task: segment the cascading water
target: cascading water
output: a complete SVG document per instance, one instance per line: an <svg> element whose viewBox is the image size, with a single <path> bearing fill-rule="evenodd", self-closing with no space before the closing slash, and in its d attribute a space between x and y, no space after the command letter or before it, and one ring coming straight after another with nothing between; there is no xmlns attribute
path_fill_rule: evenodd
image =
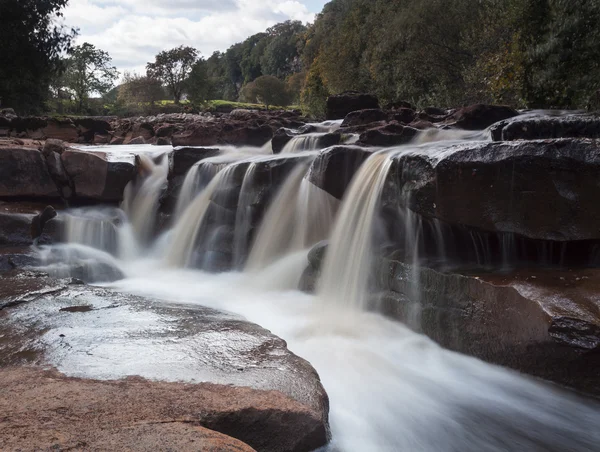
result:
<svg viewBox="0 0 600 452"><path fill-rule="evenodd" d="M308 248L327 238L332 227L339 203L335 198L304 179L311 162L297 164L296 168L288 178L269 208L263 220L246 265L246 272L259 272L287 255L300 253L299 268L289 268L282 272L283 282L279 287L288 288L296 288L300 277L305 265L305 255Z"/></svg>
<svg viewBox="0 0 600 452"><path fill-rule="evenodd" d="M506 370L439 348L434 342L399 323L365 311L369 306L369 282L375 235L379 234L377 218L386 182L394 158L410 152L440 153L439 143L429 139L420 143L375 153L362 166L347 191L342 204L304 178L309 160L299 160L275 195L255 237L244 272L212 274L184 267L197 260L198 240L209 219L213 228L234 227L233 235L247 233L251 215L238 207L252 205L251 190L257 175L255 161L247 162L247 155L223 167L197 165L188 176L191 180L173 229L153 245L165 253L160 261L140 255L124 269L126 277L110 285L114 289L173 302L194 303L241 314L285 339L292 351L309 360L319 373L330 400L330 417L333 439L328 452L381 451L501 452L511 450L536 451L596 451L600 442L600 410L597 404ZM430 226L440 256L452 250L445 242L458 232L434 221L431 225L407 209L400 211L400 231L406 256L417 267L423 234ZM307 247L330 237L317 297L291 289L282 274L300 262L306 264ZM226 195L230 184L238 184L235 218L220 226L210 204ZM103 236L83 226L72 227L71 241L102 249L106 243L87 238L87 234ZM480 234L471 236L478 254L490 253ZM197 184L200 168L207 169L210 182ZM515 243L503 242L508 256ZM473 135L451 139L477 139ZM126 210L133 212L138 206L130 205ZM418 289L417 273L412 284ZM235 248L246 248L239 240ZM122 262L115 251L114 261ZM146 200L131 200L146 205Z"/></svg>
<svg viewBox="0 0 600 452"><path fill-rule="evenodd" d="M138 157L141 162L141 166L148 172L148 175L140 181L133 182L128 185L125 190L122 208L128 218L136 237L140 244L147 244L153 236L155 227L160 194L166 184L167 180L169 165L166 155L161 156L159 164L155 164L149 156L143 154Z"/></svg>
<svg viewBox="0 0 600 452"><path fill-rule="evenodd" d="M391 159L387 152L383 151L368 159L363 166L350 186L346 201L342 206L325 259L323 274L318 288L319 295L325 303L346 306L356 309L364 309L368 292L367 287L371 265L371 243L374 220L379 200L388 171L391 165Z"/></svg>

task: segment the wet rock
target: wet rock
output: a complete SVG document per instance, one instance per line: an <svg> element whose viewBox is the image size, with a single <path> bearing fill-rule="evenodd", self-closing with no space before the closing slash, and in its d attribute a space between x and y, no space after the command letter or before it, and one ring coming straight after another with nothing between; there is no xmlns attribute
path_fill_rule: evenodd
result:
<svg viewBox="0 0 600 452"><path fill-rule="evenodd" d="M404 126L396 122L392 122L387 125L368 130L360 135L359 143L365 145L381 147L389 147L409 143L418 134L418 130L408 126Z"/></svg>
<svg viewBox="0 0 600 452"><path fill-rule="evenodd" d="M457 127L468 130L483 130L495 123L506 119L514 117L519 115L519 112L508 106L477 104L462 108L455 112L448 120Z"/></svg>
<svg viewBox="0 0 600 452"><path fill-rule="evenodd" d="M47 156L53 153L62 154L65 150L65 145L63 141L56 139L47 139L44 144L42 152L45 156Z"/></svg>
<svg viewBox="0 0 600 452"><path fill-rule="evenodd" d="M171 146L171 140L168 138L162 137L160 137L156 139L156 141L155 145L158 146Z"/></svg>
<svg viewBox="0 0 600 452"><path fill-rule="evenodd" d="M598 270L524 270L501 274L480 273L451 274L423 268L418 271L419 291L414 288L415 272L409 265L395 261L384 261L379 272L381 289L391 291L392 297L388 297L388 313L422 331L445 347L596 395L600 394L600 320L597 299Z"/></svg>
<svg viewBox="0 0 600 452"><path fill-rule="evenodd" d="M350 182L358 169L372 154L370 150L355 146L335 146L335 147L322 151L312 164L306 177L308 181L312 183L338 199L342 198Z"/></svg>
<svg viewBox="0 0 600 452"><path fill-rule="evenodd" d="M0 148L0 198L59 198L60 194L49 172L43 155L38 149L31 147L11 145L2 145Z"/></svg>
<svg viewBox="0 0 600 452"><path fill-rule="evenodd" d="M216 156L220 154L220 150L217 148L182 147L181 147L177 147L169 155L169 178L172 178L180 176L185 176L192 166L198 162L207 158Z"/></svg>
<svg viewBox="0 0 600 452"><path fill-rule="evenodd" d="M133 145L141 145L146 144L146 140L141 136L139 136L126 141L125 139L124 144Z"/></svg>
<svg viewBox="0 0 600 452"><path fill-rule="evenodd" d="M552 116L516 117L496 124L491 128L492 138L496 141L507 141L525 139L525 140L540 139L563 138L600 138L600 116L594 115L569 115L567 116Z"/></svg>
<svg viewBox="0 0 600 452"><path fill-rule="evenodd" d="M600 196L598 181L600 177L600 148L595 140L579 140L563 139L548 141L481 143L451 145L438 149L436 153L414 153L395 156L389 176L388 192L384 194L384 204L405 206L426 217L457 225L464 225L487 231L515 233L533 239L562 241L600 239L600 214L595 206Z"/></svg>
<svg viewBox="0 0 600 452"><path fill-rule="evenodd" d="M279 128L274 134L272 141L272 149L274 154L277 154L281 152L285 146L292 138L298 134L289 129L285 128Z"/></svg>
<svg viewBox="0 0 600 452"><path fill-rule="evenodd" d="M32 450L81 447L85 443L85 449L146 451L153 450L248 452L255 450L270 452L300 452L313 450L323 445L303 429L311 426L303 418L302 408L279 393L206 384L190 384L154 382L136 378L119 381L99 381L69 378L54 371L46 371L30 368L8 368L0 372L2 386L18 396L3 399L0 404L8 420L0 428L7 449L26 447ZM50 415L53 420L51 431L43 427L43 422ZM119 400L120 409L115 411L114 400Z"/></svg>
<svg viewBox="0 0 600 452"><path fill-rule="evenodd" d="M22 398L12 400L15 405L1 407L3 413L19 406L19 413L31 413L34 419L47 408L51 412L58 400L64 409L54 419L56 430L65 431L83 414L82 426L90 425L99 430L91 418L113 424L112 416L126 424L142 419L186 421L233 437L261 451L305 451L319 449L330 439L327 421L328 401L317 374L309 363L288 351L284 341L258 326L230 314L205 308L166 304L91 287L67 285L62 291L34 295L35 303L26 303L7 311L3 319L3 331L17 328L25 333L11 335L11 342L0 342L0 364L6 366L18 362L27 354L29 364L54 366L64 374L84 376L87 380L74 380L54 375L46 381L52 383L52 389L39 380L37 385L18 377L13 381L24 386L11 388ZM89 379L120 379L130 375L175 382L201 380L202 384L150 382L139 378L100 383ZM73 299L93 309L75 313L60 310L73 306ZM75 408L92 403L96 409L82 412ZM118 392L121 409L115 411L113 400ZM24 403L31 403L35 410L23 410ZM67 397L60 391L73 392L74 397ZM42 334L45 339L41 348L39 338ZM2 388L7 388L7 381L3 380ZM144 356L143 360L132 358Z"/></svg>
<svg viewBox="0 0 600 452"><path fill-rule="evenodd" d="M107 202L117 202L122 200L125 187L133 178L135 173L134 165L127 162L115 162L107 160L104 154L78 151L74 150L67 150L62 155L61 159L65 170L74 185L75 192L74 196L79 199Z"/></svg>
<svg viewBox="0 0 600 452"><path fill-rule="evenodd" d="M376 96L357 92L347 92L337 95L331 96L327 99L326 112L326 119L330 120L343 119L350 113L358 110L373 109L379 109L379 102Z"/></svg>
<svg viewBox="0 0 600 452"><path fill-rule="evenodd" d="M341 126L344 127L349 127L368 124L375 122L386 120L388 118L388 114L384 111L375 107L374 109L367 109L355 111L347 114Z"/></svg>
<svg viewBox="0 0 600 452"><path fill-rule="evenodd" d="M412 123L417 117L416 113L413 109L407 108L398 108L391 116L391 118L399 123L408 124Z"/></svg>
<svg viewBox="0 0 600 452"><path fill-rule="evenodd" d="M46 224L57 216L56 210L51 206L46 206L43 211L39 214L35 215L32 220L31 227L31 238L35 240L40 238L44 232Z"/></svg>

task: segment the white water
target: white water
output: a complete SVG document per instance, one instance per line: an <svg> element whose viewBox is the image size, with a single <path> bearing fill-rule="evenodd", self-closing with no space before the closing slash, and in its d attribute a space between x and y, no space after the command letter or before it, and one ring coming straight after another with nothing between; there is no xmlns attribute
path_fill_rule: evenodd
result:
<svg viewBox="0 0 600 452"><path fill-rule="evenodd" d="M504 451L600 451L599 406L512 372L440 348L427 338L379 315L365 312L374 216L393 152L380 152L365 163L349 189L332 234L319 294L314 296L291 289L298 274L306 265L306 248L324 234L308 234L309 227L297 222L297 212L309 213L316 192L305 194L301 168L293 172L278 194L264 220L248 263L249 272L214 275L183 268L191 259L197 234L214 192L229 177L232 166L222 170L194 200L173 230L156 241L153 254L159 259L141 257L124 265L116 259L127 278L109 285L118 290L186 304L193 303L238 313L270 330L287 341L291 350L309 361L317 369L330 399L330 420L333 436L331 451L499 452ZM337 206L328 205L323 223L317 230L329 230ZM417 232L407 227L407 242L418 242ZM416 225L412 218L406 218L407 225ZM317 218L323 213L318 206Z"/></svg>

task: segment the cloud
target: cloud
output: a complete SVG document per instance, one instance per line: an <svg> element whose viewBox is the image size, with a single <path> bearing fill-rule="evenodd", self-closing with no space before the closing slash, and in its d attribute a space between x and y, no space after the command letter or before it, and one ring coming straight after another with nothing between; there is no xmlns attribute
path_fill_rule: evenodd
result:
<svg viewBox="0 0 600 452"><path fill-rule="evenodd" d="M232 45L279 22L292 19L307 22L314 20L314 15L303 2L295 0L101 0L71 0L65 12L65 24L81 28L78 43L89 42L110 54L119 70L133 70L142 71L146 63L153 60L158 52L181 45L189 45L195 47L206 57L216 50L225 50Z"/></svg>

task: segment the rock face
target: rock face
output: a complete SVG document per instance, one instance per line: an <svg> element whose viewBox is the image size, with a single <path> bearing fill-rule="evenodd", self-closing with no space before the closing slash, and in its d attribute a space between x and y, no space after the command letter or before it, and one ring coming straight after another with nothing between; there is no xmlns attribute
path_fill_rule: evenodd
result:
<svg viewBox="0 0 600 452"><path fill-rule="evenodd" d="M380 109L368 109L362 110L354 111L346 115L343 122L341 126L344 127L349 127L363 125L385 120L388 118L388 114L384 111Z"/></svg>
<svg viewBox="0 0 600 452"><path fill-rule="evenodd" d="M335 146L335 147L322 151L312 164L306 177L309 182L322 189L336 198L341 199L357 170L373 153L368 150L357 146Z"/></svg>
<svg viewBox="0 0 600 452"><path fill-rule="evenodd" d="M114 162L107 160L103 154L85 152L73 150L64 151L61 158L65 170L74 185L76 198L107 202L117 202L122 200L125 186L133 179L135 172L134 164L124 162Z"/></svg>
<svg viewBox="0 0 600 452"><path fill-rule="evenodd" d="M415 272L409 265L394 261L383 261L378 273L380 289L387 291L382 300L388 315L412 324L445 347L587 392L600 395L600 317L598 306L598 269L568 271L550 270L525 270L501 274L448 274L425 268L419 270L420 289L416 300L414 286Z"/></svg>
<svg viewBox="0 0 600 452"><path fill-rule="evenodd" d="M210 146L218 144L243 145L260 147L267 143L273 136L273 131L271 127L265 124L251 123L240 121L229 121L224 123L222 122L200 123L190 125L186 130L178 134L173 135L172 140L173 146Z"/></svg>
<svg viewBox="0 0 600 452"><path fill-rule="evenodd" d="M87 437L96 442L93 433L113 428L117 437L125 439L118 427L145 420L168 424L182 422L190 426L201 426L239 440L260 451L309 451L324 446L329 438L327 396L316 373L310 364L287 350L285 342L258 326L230 314L200 307L193 308L167 304L80 285L69 285L37 275L15 274L11 282L0 290L0 300L11 300L14 307L4 311L1 333L11 340L0 342L0 364L5 370L0 373L3 388L10 388L19 397L3 398L0 402L3 413L13 413L11 427L19 425L32 441L44 441L34 434L41 418L53 411L54 432L70 444ZM31 371L7 375L7 366L22 364L24 360L29 364L54 366L65 374L83 376L92 380L73 379ZM118 381L97 382L93 379L114 380L133 375L175 383L150 382L136 378ZM15 438L9 429L2 432L0 442ZM205 382L193 385L176 382L193 380ZM48 338L41 346L40 335ZM119 400L119 409L115 409L114 400ZM56 413L57 403L63 408ZM70 344L66 354L64 344ZM44 286L49 292L39 291Z"/></svg>
<svg viewBox="0 0 600 452"><path fill-rule="evenodd" d="M418 130L414 128L402 125L396 122L392 122L383 126L368 130L360 135L359 143L367 146L388 147L406 144L413 140L418 133Z"/></svg>
<svg viewBox="0 0 600 452"><path fill-rule="evenodd" d="M326 112L326 119L330 120L343 119L350 113L358 110L373 109L379 109L379 103L378 98L372 95L354 92L347 92L337 95L331 96L327 99Z"/></svg>
<svg viewBox="0 0 600 452"><path fill-rule="evenodd" d="M520 115L517 111L507 106L477 104L457 110L451 117L449 121L457 127L468 130L483 130L495 123L513 117Z"/></svg>
<svg viewBox="0 0 600 452"><path fill-rule="evenodd" d="M533 239L564 241L600 239L600 216L596 207L600 194L598 183L600 176L600 148L598 140L562 140L545 141L461 144L444 147L436 153L397 155L389 175L391 188L385 196L389 205L406 205L416 213L451 224L467 226L487 231L515 233Z"/></svg>
<svg viewBox="0 0 600 452"><path fill-rule="evenodd" d="M37 149L32 147L16 146L9 145L0 147L0 198L10 199L11 198L60 198L60 193L48 170L43 154Z"/></svg>
<svg viewBox="0 0 600 452"><path fill-rule="evenodd" d="M507 141L525 139L525 140L540 139L565 138L600 138L600 116L594 115L569 115L567 116L533 116L516 117L496 124L492 129L492 138L496 141Z"/></svg>

